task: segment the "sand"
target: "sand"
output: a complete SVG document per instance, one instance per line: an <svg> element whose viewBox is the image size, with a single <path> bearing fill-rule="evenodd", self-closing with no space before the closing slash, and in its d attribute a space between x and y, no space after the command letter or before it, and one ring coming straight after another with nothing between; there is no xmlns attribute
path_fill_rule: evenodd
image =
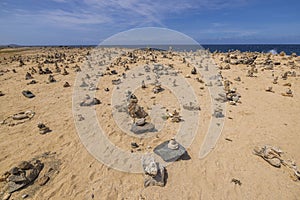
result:
<svg viewBox="0 0 300 200"><path fill-rule="evenodd" d="M300 182L292 180L290 171L283 167L279 168L273 167L259 157L252 154L253 147L267 144L279 147L292 159L299 163L300 159L299 131L300 109L300 58L296 57L277 55L259 54L254 64L258 70L254 77L247 77L247 71L251 68L246 64L230 64L230 69L222 71L223 80L230 80L241 96L240 101L236 106L226 103L224 127L214 149L204 159L199 159L199 153L207 132L212 113L211 104L208 88L204 83L200 83L194 78L201 77L199 73L195 75L190 74L192 67L182 62L181 56L175 56L171 59L158 58L163 64L173 64L183 77L189 74L191 78L184 78L193 88L201 108L199 115L198 128L192 144L187 149L190 159L177 161L167 166L168 178L165 187L150 187L144 188L144 176L140 173L128 173L119 171L105 165L95 159L87 150L81 141L76 129L75 122L78 118L73 115L72 96L77 74L73 68L76 64L83 67L86 54L92 48L31 48L21 49L0 49L0 68L1 72L0 81L0 89L5 95L0 97L0 121L11 115L23 111L32 110L37 114L30 120L16 126L0 125L0 174L4 173L23 160L30 160L47 152L52 152L52 157L45 159L45 166L55 163L59 163L57 171L44 186L36 186L36 183L12 194L11 199L19 199L23 194L28 194L28 199L213 199L298 199L300 194ZM113 119L111 104L111 96L115 86L110 83L119 75L105 75L100 81L95 95L102 103L94 107L99 121L108 139L117 146L128 152L132 149L130 143L135 142L140 144L140 153L151 151L156 145L173 137L180 124L167 121L162 130L158 133L158 137L152 137L141 139L125 134L117 126ZM55 52L66 53L66 58L63 63L58 63L62 70L67 65L68 75L54 73L55 83L48 83L48 75L32 74L38 84L26 85L31 80L25 80L25 75L31 66L38 70L38 64L34 58L37 54L41 57L37 60L42 63L48 55L54 55ZM171 111L175 109L183 113L173 93L166 88L162 93L153 94L151 85L147 85L146 89L139 88L135 93L140 103L146 110L154 104L160 104ZM225 59L228 53L213 53L213 59L218 65L223 67L227 65L221 58ZM262 70L266 65L261 63L269 56L273 62L280 62L280 65L275 65L273 70ZM41 121L53 131L43 135L39 134L37 125ZM287 80L282 80L281 75L287 71L296 71L296 77L288 76ZM35 98L29 99L22 95L22 90L30 90L35 94ZM25 65L20 68L18 60L10 62L13 56L22 56ZM289 87L293 92L293 97L281 96ZM54 72L56 66L51 63L43 65L43 70L47 67ZM130 69L143 64L143 60L129 65ZM126 70L121 66L114 66L121 75ZM270 85L275 93L264 91ZM275 76L279 76L277 85L272 83ZM239 57L248 55L238 52L234 52ZM233 183L232 178L240 181L241 185ZM67 80L71 87L62 87ZM6 183L0 182L1 191ZM282 86L286 83L291 83L291 87ZM233 80L239 76L241 81ZM109 92L105 92L104 88L109 88Z"/></svg>

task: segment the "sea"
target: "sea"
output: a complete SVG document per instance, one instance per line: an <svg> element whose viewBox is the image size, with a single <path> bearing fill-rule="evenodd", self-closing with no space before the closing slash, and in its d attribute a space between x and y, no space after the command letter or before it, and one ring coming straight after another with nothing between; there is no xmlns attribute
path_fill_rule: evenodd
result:
<svg viewBox="0 0 300 200"><path fill-rule="evenodd" d="M267 53L278 54L283 51L284 52L288 55L292 55L290 54L295 53L300 56L300 44L214 44L192 45L178 45L168 44L160 45L154 44L156 45L112 45L108 47L115 47L138 48L150 48L164 50L169 50L171 46L171 48L175 51L195 51L199 49L207 49L211 52L226 52L238 50L242 52L252 52ZM51 45L51 47L67 47L71 48L78 47L95 47L98 45L55 45ZM23 47L18 45L13 46L9 45L8 47Z"/></svg>
<svg viewBox="0 0 300 200"><path fill-rule="evenodd" d="M238 50L242 52L252 52L267 53L278 54L283 51L284 52L288 55L292 55L290 54L295 53L300 56L300 44L221 44L219 45L215 44L193 45L175 45L169 44L171 45L121 45L121 47L132 48L150 48L163 50L167 50L171 49L177 51L195 51L199 49L207 49L211 52L215 52L215 51L224 53L225 52L233 51ZM111 45L114 46L120 46L118 45Z"/></svg>

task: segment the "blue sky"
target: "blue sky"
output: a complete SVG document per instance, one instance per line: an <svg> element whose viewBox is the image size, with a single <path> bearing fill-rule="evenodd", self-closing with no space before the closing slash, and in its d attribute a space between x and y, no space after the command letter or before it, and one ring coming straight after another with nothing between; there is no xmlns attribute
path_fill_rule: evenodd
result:
<svg viewBox="0 0 300 200"><path fill-rule="evenodd" d="M65 45L96 44L113 35L133 28L150 27L160 27L172 29L188 35L202 44L215 44L272 43L278 44L293 43L300 44L300 0L294 0L181 0L163 0L159 1L151 0L0 0L0 44L43 45Z"/></svg>

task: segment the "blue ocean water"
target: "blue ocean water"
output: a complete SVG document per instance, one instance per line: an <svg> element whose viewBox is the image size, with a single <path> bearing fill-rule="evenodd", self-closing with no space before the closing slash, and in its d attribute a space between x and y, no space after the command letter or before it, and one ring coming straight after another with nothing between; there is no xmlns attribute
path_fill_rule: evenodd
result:
<svg viewBox="0 0 300 200"><path fill-rule="evenodd" d="M279 52L283 51L288 55L295 53L300 56L300 44L221 44L217 45L215 44L193 45L175 45L171 44L169 45L120 45L102 46L105 47L113 47L136 48L152 48L164 50L168 50L171 46L173 50L178 51L194 51L198 49L209 49L211 53L212 52L218 51L219 52L226 52L231 51L238 50L242 52L255 52L266 53L270 52L274 54L281 53ZM67 46L61 45L63 46L51 46L54 47L67 47L71 48L84 47L95 47L98 45L72 45Z"/></svg>
<svg viewBox="0 0 300 200"><path fill-rule="evenodd" d="M300 55L300 44L229 44L213 45L209 44L201 45L175 45L169 44L171 45L121 45L121 47L132 48L156 48L154 49L168 50L171 46L173 50L178 51L194 51L198 49L209 49L211 53L212 52L216 51L221 52L226 52L231 51L238 50L242 52L249 52L247 51L254 52L266 53L270 52L274 54L281 53L279 52L284 51L288 56L292 53L297 53L295 54ZM117 46L119 45L115 45L113 46Z"/></svg>
<svg viewBox="0 0 300 200"><path fill-rule="evenodd" d="M239 50L242 52L250 51L251 52L261 52L265 53L270 52L276 54L274 53L279 53L282 51L289 55L292 53L297 53L295 54L300 55L300 45L298 44L243 44L239 45L202 45L206 50L207 48L212 52L217 51L215 50L222 52L227 52L230 50Z"/></svg>

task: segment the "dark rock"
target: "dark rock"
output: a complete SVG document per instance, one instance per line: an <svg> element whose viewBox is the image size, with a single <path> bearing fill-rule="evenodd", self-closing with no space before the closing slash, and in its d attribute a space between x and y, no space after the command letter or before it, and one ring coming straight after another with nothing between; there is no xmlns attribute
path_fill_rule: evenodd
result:
<svg viewBox="0 0 300 200"><path fill-rule="evenodd" d="M23 161L18 164L18 168L20 168L22 170L27 170L32 168L34 166L27 161Z"/></svg>
<svg viewBox="0 0 300 200"><path fill-rule="evenodd" d="M13 167L9 172L10 174L17 175L19 174L19 168L17 167Z"/></svg>
<svg viewBox="0 0 300 200"><path fill-rule="evenodd" d="M197 71L195 67L191 70L191 74L197 74Z"/></svg>
<svg viewBox="0 0 300 200"><path fill-rule="evenodd" d="M24 172L22 175L22 173L19 175L12 175L8 177L7 181L11 181L17 183L22 182L26 182L27 181L27 177L26 179Z"/></svg>
<svg viewBox="0 0 300 200"><path fill-rule="evenodd" d="M34 84L38 83L36 82L38 81L32 80L28 83L27 84L27 85Z"/></svg>
<svg viewBox="0 0 300 200"><path fill-rule="evenodd" d="M117 80L112 80L112 84L115 85L119 85L121 83L121 79L115 79Z"/></svg>
<svg viewBox="0 0 300 200"><path fill-rule="evenodd" d="M131 147L134 148L138 148L139 146L137 143L133 142L131 142Z"/></svg>
<svg viewBox="0 0 300 200"><path fill-rule="evenodd" d="M52 74L52 71L48 68L46 68L44 72L44 74Z"/></svg>
<svg viewBox="0 0 300 200"><path fill-rule="evenodd" d="M8 181L7 186L8 193L12 193L22 188L28 184L24 182L21 183L9 182Z"/></svg>
<svg viewBox="0 0 300 200"><path fill-rule="evenodd" d="M31 182L35 180L38 176L40 172L43 168L44 165L38 160L37 159L33 165L35 166L32 169L26 170L26 177L29 182Z"/></svg>
<svg viewBox="0 0 300 200"><path fill-rule="evenodd" d="M70 84L67 82L65 82L63 86L64 87L70 87Z"/></svg>
<svg viewBox="0 0 300 200"><path fill-rule="evenodd" d="M111 74L116 75L118 74L116 70L112 70L111 73Z"/></svg>
<svg viewBox="0 0 300 200"><path fill-rule="evenodd" d="M169 162L173 162L177 160L186 153L186 150L182 145L178 144L178 148L176 149L171 149L168 147L169 141L167 141L162 143L153 149L154 153L155 153L161 157L164 161Z"/></svg>
<svg viewBox="0 0 300 200"><path fill-rule="evenodd" d="M56 80L55 80L53 75L49 75L48 80L50 83L56 82Z"/></svg>
<svg viewBox="0 0 300 200"><path fill-rule="evenodd" d="M132 125L131 130L133 133L137 134L141 134L149 132L154 132L156 131L155 126L151 123L146 123L142 126L138 126L135 124Z"/></svg>
<svg viewBox="0 0 300 200"><path fill-rule="evenodd" d="M30 98L36 97L35 96L32 92L28 90L24 90L23 92L22 90L22 93L25 97Z"/></svg>
<svg viewBox="0 0 300 200"><path fill-rule="evenodd" d="M32 75L28 72L27 72L25 76L25 78L26 80L33 79Z"/></svg>
<svg viewBox="0 0 300 200"><path fill-rule="evenodd" d="M90 106L94 105L101 104L101 101L100 100L96 98L91 98L93 99L87 99L81 102L80 105L81 106Z"/></svg>
<svg viewBox="0 0 300 200"><path fill-rule="evenodd" d="M192 111L201 110L199 105L194 104L196 103L190 102L189 105L183 105L183 108L187 110Z"/></svg>
<svg viewBox="0 0 300 200"><path fill-rule="evenodd" d="M68 75L69 74L67 70L66 69L65 67L64 70L62 74L63 75Z"/></svg>

